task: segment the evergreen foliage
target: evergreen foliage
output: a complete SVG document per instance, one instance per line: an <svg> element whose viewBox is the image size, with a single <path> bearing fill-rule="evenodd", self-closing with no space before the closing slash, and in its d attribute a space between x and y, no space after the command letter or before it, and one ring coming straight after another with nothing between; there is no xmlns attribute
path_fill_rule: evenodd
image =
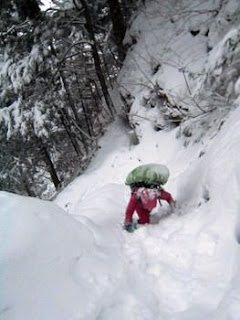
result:
<svg viewBox="0 0 240 320"><path fill-rule="evenodd" d="M0 76L0 121L1 125L0 138L1 143L0 166L0 189L27 195L49 198L85 169L97 149L98 137L103 134L105 125L114 118L116 111L111 100L109 89L119 69L119 62L118 53L106 39L110 20L106 18L108 10L104 1L86 2L85 10L78 10L72 5L59 1L54 1L59 7L44 13L40 12L38 0L21 1L2 1L0 5L0 65L1 69ZM90 31L86 16L88 6L92 7L91 13L92 29ZM94 14L98 19L92 20ZM99 28L98 22L104 27Z"/></svg>

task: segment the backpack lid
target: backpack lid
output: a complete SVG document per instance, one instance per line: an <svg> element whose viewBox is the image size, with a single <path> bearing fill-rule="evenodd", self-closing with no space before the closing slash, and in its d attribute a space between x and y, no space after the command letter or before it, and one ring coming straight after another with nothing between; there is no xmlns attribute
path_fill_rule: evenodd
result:
<svg viewBox="0 0 240 320"><path fill-rule="evenodd" d="M161 185L165 184L168 180L169 176L169 170L165 165L157 164L146 164L137 167L130 172L127 177L125 183L127 185L133 185L152 186Z"/></svg>

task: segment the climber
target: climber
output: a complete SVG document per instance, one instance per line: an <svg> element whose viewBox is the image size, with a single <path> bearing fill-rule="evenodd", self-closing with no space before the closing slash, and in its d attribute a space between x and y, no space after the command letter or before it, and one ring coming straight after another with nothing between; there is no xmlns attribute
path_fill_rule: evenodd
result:
<svg viewBox="0 0 240 320"><path fill-rule="evenodd" d="M148 165L143 165L136 168L130 172L126 180L125 184L130 186L131 190L131 195L125 214L124 226L122 227L129 232L133 232L136 227L136 222L133 223L133 215L136 210L138 217L137 224L144 224L153 223L151 214L150 214L153 209L157 206L157 201L161 204L161 200L164 200L168 202L172 210L174 210L175 202L171 194L163 189L161 185L166 183L168 179L169 175L169 171L166 166L155 164L146 164Z"/></svg>
<svg viewBox="0 0 240 320"><path fill-rule="evenodd" d="M129 232L133 232L136 226L133 222L132 218L135 210L139 218L137 222L139 224L145 224L152 223L150 212L157 206L157 200L164 200L168 202L173 211L175 206L175 201L173 200L172 195L160 187L157 186L152 188L140 187L132 186L132 191L130 199L125 213L124 228L126 230Z"/></svg>

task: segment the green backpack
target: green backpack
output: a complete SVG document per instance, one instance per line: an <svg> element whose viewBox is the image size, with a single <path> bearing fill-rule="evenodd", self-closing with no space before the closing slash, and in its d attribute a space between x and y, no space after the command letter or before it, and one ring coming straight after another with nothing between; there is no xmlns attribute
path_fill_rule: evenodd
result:
<svg viewBox="0 0 240 320"><path fill-rule="evenodd" d="M137 186L142 186L140 185L147 187L164 185L168 180L169 176L169 170L165 165L157 164L152 164L154 163L150 164L141 165L132 170L128 175L125 182L126 185L132 186L136 185Z"/></svg>

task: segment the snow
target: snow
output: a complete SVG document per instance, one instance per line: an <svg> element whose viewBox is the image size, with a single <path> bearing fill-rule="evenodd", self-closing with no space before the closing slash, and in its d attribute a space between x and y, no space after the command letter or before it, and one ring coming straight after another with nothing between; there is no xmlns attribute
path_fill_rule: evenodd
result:
<svg viewBox="0 0 240 320"><path fill-rule="evenodd" d="M76 179L52 201L45 201L0 191L0 284L1 288L0 311L0 320L40 320L44 319L73 320L110 320L114 319L151 320L238 320L240 316L240 232L239 199L240 177L240 101L236 99L235 106L223 122L210 117L212 126L203 134L203 118L200 126L192 122L196 138L191 140L183 136L179 128L169 130L155 131L152 122L145 116L154 116L154 110L143 110L140 101L150 91L143 85L135 85L139 83L150 85L144 74L151 80L166 83L166 88L174 90L173 84L185 95L186 91L184 78L173 79L176 73L160 71L152 76L148 65L137 59L142 71L131 65L128 56L119 78L122 86L127 86L135 98L131 112L138 120L137 132L141 143L132 146L129 136L129 131L118 118L110 127L100 141L100 149L85 173ZM123 184L128 174L133 168L145 163L158 163L166 165L170 171L169 179L165 187L177 201L177 209L172 214L166 202L155 210L160 218L159 224L140 226L132 235L121 229L125 210L131 191ZM154 16L157 1L149 1L148 14L141 14L133 24L132 32L137 33L137 24L143 31L137 35L148 42L148 54L144 43L140 41L132 51L132 57L137 51L147 60L150 52L153 60L163 52L158 42L160 21ZM224 50L223 46L217 46L210 56L202 56L184 31L182 36L189 49L184 56L188 58L187 64L196 70L200 70L221 58ZM227 8L229 12L238 5L236 1L230 1ZM178 26L189 26L190 22L183 23L179 16ZM235 83L235 92L239 95L239 78ZM203 49L202 35L199 35L199 46ZM169 24L165 25L166 29L174 27ZM180 58L178 52L172 59ZM214 42L219 37L213 34ZM202 79L197 79L196 86ZM147 21L144 17L153 18ZM193 43L197 42L196 36Z"/></svg>
<svg viewBox="0 0 240 320"><path fill-rule="evenodd" d="M148 159L143 142L129 150L128 137L123 128L117 122L112 125L101 141L101 149L86 172L65 189L53 202L44 201L1 192L1 231L0 235L1 251L1 281L2 293L0 314L2 319L124 319L131 315L131 319L238 319L239 315L240 290L237 284L240 280L239 263L239 243L240 238L239 199L240 172L239 167L240 150L239 143L240 108L236 108L224 125L221 132L212 140L206 137L205 153L201 158L193 156L197 149L196 144L185 149L180 146L182 141L171 134L166 143L172 146L160 153L156 141L161 146L167 135L152 130L152 135L148 132L150 143L148 147L155 162L161 160L169 162L171 173L166 189L172 193L178 202L178 209L171 215L167 206L159 207L158 211L162 218L157 225L142 226L132 234L124 232L121 225L124 217L124 212L129 196L129 190L124 184L125 177L130 168L140 162L144 163Z"/></svg>
<svg viewBox="0 0 240 320"><path fill-rule="evenodd" d="M43 11L48 9L51 8L52 2L51 0L41 0L42 6L41 4L41 8Z"/></svg>

